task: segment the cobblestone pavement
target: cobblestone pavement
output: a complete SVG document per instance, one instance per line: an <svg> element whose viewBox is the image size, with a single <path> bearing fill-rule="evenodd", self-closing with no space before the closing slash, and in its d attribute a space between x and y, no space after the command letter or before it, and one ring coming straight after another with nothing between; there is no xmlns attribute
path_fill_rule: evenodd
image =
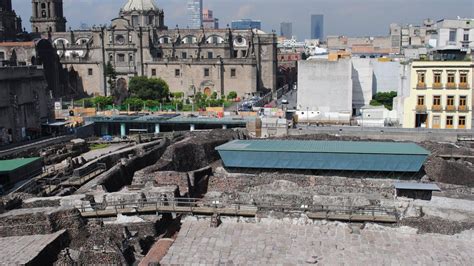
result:
<svg viewBox="0 0 474 266"><path fill-rule="evenodd" d="M217 228L210 228L210 222L206 220L193 221L186 219L183 225L177 239L161 262L165 265L174 264L219 264L284 265L305 264L332 265L474 265L474 245L473 232L469 231L459 235L452 236L432 234L419 235L410 230L402 228L386 228L373 225L361 230L352 230L346 224L327 223L329 224L298 225L279 223L247 223L225 222Z"/></svg>

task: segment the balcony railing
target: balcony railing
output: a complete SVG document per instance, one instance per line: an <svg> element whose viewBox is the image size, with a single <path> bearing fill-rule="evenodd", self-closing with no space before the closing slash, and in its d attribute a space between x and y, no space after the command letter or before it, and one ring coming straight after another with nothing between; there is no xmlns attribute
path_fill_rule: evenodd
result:
<svg viewBox="0 0 474 266"><path fill-rule="evenodd" d="M446 111L449 112L455 112L456 111L456 107L453 105L447 105L446 107Z"/></svg>
<svg viewBox="0 0 474 266"><path fill-rule="evenodd" d="M432 111L435 112L441 112L443 109L441 105L433 105L432 107Z"/></svg>
<svg viewBox="0 0 474 266"><path fill-rule="evenodd" d="M447 83L446 85L446 89L457 89L457 87L455 83Z"/></svg>
<svg viewBox="0 0 474 266"><path fill-rule="evenodd" d="M468 83L460 83L459 85L459 89L470 89L470 87Z"/></svg>
<svg viewBox="0 0 474 266"><path fill-rule="evenodd" d="M419 113L425 113L427 112L427 108L426 105L417 105L416 108L416 112Z"/></svg>
<svg viewBox="0 0 474 266"><path fill-rule="evenodd" d="M468 106L464 105L460 106L458 108L459 113L460 112L469 112L469 110Z"/></svg>
<svg viewBox="0 0 474 266"><path fill-rule="evenodd" d="M427 89L426 83L417 83L416 89L422 90Z"/></svg>
<svg viewBox="0 0 474 266"><path fill-rule="evenodd" d="M443 89L443 87L442 83L433 83L433 89Z"/></svg>

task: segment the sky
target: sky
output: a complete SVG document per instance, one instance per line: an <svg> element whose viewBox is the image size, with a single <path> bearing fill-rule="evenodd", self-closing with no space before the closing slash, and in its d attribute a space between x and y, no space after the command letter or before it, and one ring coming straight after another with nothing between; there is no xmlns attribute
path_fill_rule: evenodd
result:
<svg viewBox="0 0 474 266"><path fill-rule="evenodd" d="M273 30L280 33L280 22L293 22L293 34L301 40L310 37L310 14L323 14L325 18L325 35L368 36L387 35L391 23L409 24L420 25L425 17L437 20L444 18L468 17L474 19L474 0L204 0L204 7L214 11L214 16L220 19L220 26L225 28L232 20L244 18L258 19L262 21L262 30L269 32ZM109 24L111 19L117 17L120 9L128 0L64 0L64 13L68 21L67 28L78 29L82 22L90 25ZM165 24L172 29L177 25L184 28L187 26L186 11L186 0L155 0L159 7L165 10ZM31 14L31 0L12 0L14 8L23 20L23 25L28 31L31 29L29 21Z"/></svg>

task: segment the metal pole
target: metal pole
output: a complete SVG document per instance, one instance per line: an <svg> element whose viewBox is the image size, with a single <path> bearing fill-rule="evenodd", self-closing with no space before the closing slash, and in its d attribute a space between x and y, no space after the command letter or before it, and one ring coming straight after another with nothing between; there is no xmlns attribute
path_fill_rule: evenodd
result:
<svg viewBox="0 0 474 266"><path fill-rule="evenodd" d="M103 25L101 28L101 35L100 33L101 40L102 58L103 76L104 95L105 96L107 96L107 83L106 78L107 80L106 68L105 44L105 28Z"/></svg>

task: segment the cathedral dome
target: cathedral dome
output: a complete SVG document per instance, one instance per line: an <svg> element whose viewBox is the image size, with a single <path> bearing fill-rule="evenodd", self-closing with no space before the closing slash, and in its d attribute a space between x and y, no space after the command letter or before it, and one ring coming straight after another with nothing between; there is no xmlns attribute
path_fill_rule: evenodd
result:
<svg viewBox="0 0 474 266"><path fill-rule="evenodd" d="M128 1L124 6L122 9L122 11L128 12L136 10L139 11L158 10L158 8L154 1L155 0L128 0Z"/></svg>

